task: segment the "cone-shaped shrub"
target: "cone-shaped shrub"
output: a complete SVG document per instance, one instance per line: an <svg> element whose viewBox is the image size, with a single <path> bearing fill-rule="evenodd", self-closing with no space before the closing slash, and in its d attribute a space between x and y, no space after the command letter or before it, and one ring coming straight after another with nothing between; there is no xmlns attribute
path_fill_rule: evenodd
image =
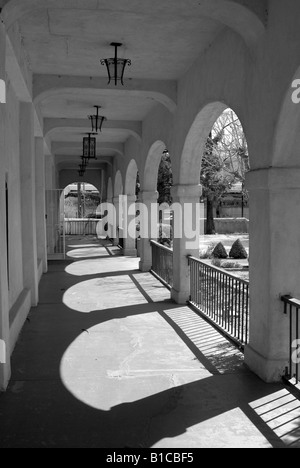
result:
<svg viewBox="0 0 300 468"><path fill-rule="evenodd" d="M237 239L234 243L229 254L230 259L231 258L238 259L247 259L248 257L247 251L245 249L240 239Z"/></svg>
<svg viewBox="0 0 300 468"><path fill-rule="evenodd" d="M212 255L213 258L222 259L227 259L228 257L226 250L223 244L220 242L214 249Z"/></svg>

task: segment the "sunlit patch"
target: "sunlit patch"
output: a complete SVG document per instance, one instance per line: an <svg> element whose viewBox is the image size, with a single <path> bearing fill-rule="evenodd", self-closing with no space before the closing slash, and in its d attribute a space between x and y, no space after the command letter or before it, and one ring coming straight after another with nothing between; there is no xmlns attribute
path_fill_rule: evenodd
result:
<svg viewBox="0 0 300 468"><path fill-rule="evenodd" d="M118 257L116 261L111 257L107 258L103 257L100 262L98 259L83 260L75 262L69 265L65 268L66 273L76 276L91 276L99 274L116 273L124 271L138 270L139 259L135 258L130 259L123 257Z"/></svg>
<svg viewBox="0 0 300 468"><path fill-rule="evenodd" d="M125 275L123 276L116 276L112 277L98 278L78 283L67 290L63 297L63 303L69 308L78 312L87 313L94 311L98 311L123 307L148 303L147 301L131 280L129 276Z"/></svg>
<svg viewBox="0 0 300 468"><path fill-rule="evenodd" d="M0 364L6 364L6 345L4 341L2 340L0 340Z"/></svg>
<svg viewBox="0 0 300 468"><path fill-rule="evenodd" d="M66 247L74 249L79 248L93 248L95 247L95 243L89 244L85 244L84 243L77 245L71 244Z"/></svg>
<svg viewBox="0 0 300 468"><path fill-rule="evenodd" d="M194 360L194 356L177 335L157 312L110 320L96 325L82 332L71 344L63 355L60 366L60 373L63 384L73 396L85 404L97 409L108 411L126 403L133 403L161 393L170 391L173 396L172 389L196 382L201 378L211 376L208 372L204 371L200 363ZM151 406L151 401L144 403Z"/></svg>
<svg viewBox="0 0 300 468"><path fill-rule="evenodd" d="M282 390L254 402L250 404L251 407L263 421L285 445L295 448L300 448L300 401L286 389L282 389Z"/></svg>
<svg viewBox="0 0 300 468"><path fill-rule="evenodd" d="M185 433L173 438L165 437L151 447L156 449L167 447L171 449L175 449L179 446L188 447L196 446L200 448L273 448L269 442L241 409L237 407L229 411L220 412L217 416L208 418L203 420L203 409L201 413L201 400L197 406L191 406L194 411L193 415L186 413L186 419L202 421L187 428ZM152 430L157 429L152 424ZM212 412L208 413L212 416Z"/></svg>
<svg viewBox="0 0 300 468"><path fill-rule="evenodd" d="M83 247L85 248L79 248L72 250L67 253L67 256L71 258L90 258L103 256L107 256L108 254L107 250L103 247L94 247L96 246L89 248Z"/></svg>

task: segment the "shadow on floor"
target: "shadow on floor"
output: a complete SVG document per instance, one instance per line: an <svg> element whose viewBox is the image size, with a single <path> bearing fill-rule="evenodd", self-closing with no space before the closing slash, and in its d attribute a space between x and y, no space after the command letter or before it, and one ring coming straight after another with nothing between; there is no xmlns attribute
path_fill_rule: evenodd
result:
<svg viewBox="0 0 300 468"><path fill-rule="evenodd" d="M0 448L24 447L141 448L159 447L178 448L222 447L298 447L300 439L300 401L282 385L266 385L244 367L242 354L191 309L171 303L167 291L148 274L129 270L121 272L114 271L89 276L89 267L85 264L87 275L77 276L64 272L68 262L54 267L42 280L41 295L44 300L38 307L32 310L13 356L13 376L7 393L0 396ZM128 277L133 286L131 298L123 291L125 306L91 310L87 314L73 309L63 301L65 293L74 286L83 288L83 296L72 298L76 306L90 292L85 289L85 280L118 280ZM48 302L55 286L66 291L54 291L53 302Z"/></svg>

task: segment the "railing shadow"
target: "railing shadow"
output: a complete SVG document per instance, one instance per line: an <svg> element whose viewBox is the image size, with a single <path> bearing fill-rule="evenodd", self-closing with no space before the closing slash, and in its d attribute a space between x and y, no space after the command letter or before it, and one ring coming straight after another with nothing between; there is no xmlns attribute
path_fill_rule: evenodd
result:
<svg viewBox="0 0 300 468"><path fill-rule="evenodd" d="M59 294L57 303L44 303L32 310L13 357L13 376L8 392L0 396L0 412L1 424L0 447L92 447L103 448L198 447L200 443L204 447L293 447L299 445L300 404L296 397L281 385L266 385L244 367L242 355L191 309L173 304L167 292L163 302L150 280L150 275L132 271L120 272L114 271L85 277L97 279L127 276L144 300L142 304L129 303L118 307L92 310L88 313L80 313L63 302ZM65 286L82 285L82 294L89 294L81 278L67 273ZM185 354L184 366L180 369L173 352L175 345L177 352ZM135 337L130 340L130 356L124 347L123 334ZM165 330L172 328L172 335L161 334L160 326ZM140 335L147 339L148 347L143 347ZM163 370L157 367L157 359L165 364ZM156 317L154 327L148 328L152 317ZM57 276L57 271L47 279ZM153 367L148 368L146 362Z"/></svg>

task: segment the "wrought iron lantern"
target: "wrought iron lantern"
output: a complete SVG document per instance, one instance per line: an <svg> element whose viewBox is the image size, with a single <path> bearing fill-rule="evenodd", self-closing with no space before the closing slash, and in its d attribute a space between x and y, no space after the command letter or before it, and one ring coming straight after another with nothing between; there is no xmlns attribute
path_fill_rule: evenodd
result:
<svg viewBox="0 0 300 468"><path fill-rule="evenodd" d="M109 81L108 84L110 84L112 80L115 82L116 87L119 81L122 85L124 85L123 79L126 66L131 66L131 60L118 58L118 47L120 47L124 44L120 43L112 42L114 43L109 44L115 48L115 58L102 59L101 62L102 65L106 65L108 74Z"/></svg>
<svg viewBox="0 0 300 468"><path fill-rule="evenodd" d="M89 158L87 158L83 156L81 156L81 165L85 168L87 167L89 162Z"/></svg>
<svg viewBox="0 0 300 468"><path fill-rule="evenodd" d="M80 177L83 177L85 173L85 169L86 167L82 165L84 164L80 164L79 167L78 173Z"/></svg>
<svg viewBox="0 0 300 468"><path fill-rule="evenodd" d="M106 117L102 116L99 115L99 108L100 110L101 106L97 106L93 106L97 109L97 113L95 115L91 115L88 117L91 122L92 128L92 133L97 133L102 131L103 122L107 120Z"/></svg>
<svg viewBox="0 0 300 468"><path fill-rule="evenodd" d="M83 140L83 158L90 160L91 159L97 159L96 156L96 138L94 138L91 136L96 134L92 133L87 133L88 137L84 137Z"/></svg>

